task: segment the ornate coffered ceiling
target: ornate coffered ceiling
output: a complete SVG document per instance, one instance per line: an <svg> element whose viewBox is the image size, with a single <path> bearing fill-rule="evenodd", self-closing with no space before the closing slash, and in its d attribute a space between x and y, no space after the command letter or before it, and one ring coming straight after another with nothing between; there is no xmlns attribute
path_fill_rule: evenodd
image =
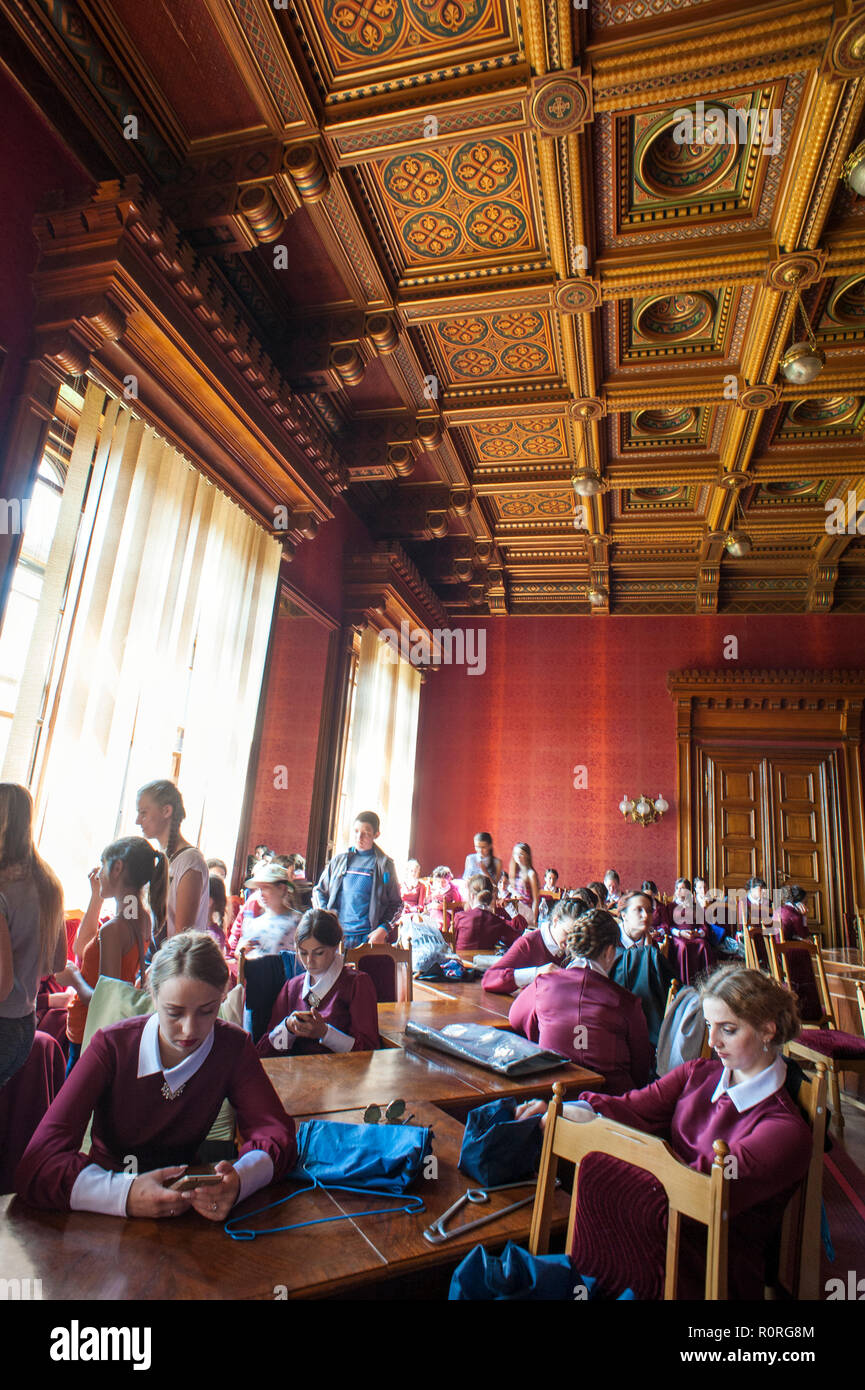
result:
<svg viewBox="0 0 865 1390"><path fill-rule="evenodd" d="M865 611L865 544L856 531L857 502L865 497L865 205L839 179L846 156L865 136L865 4L855 0L586 0L147 0L0 0L14 71L24 86L44 93L47 72L57 96L47 113L98 180L133 174L190 246L258 346L301 401L311 449L327 453L349 500L382 543L400 542L447 610L471 614ZM777 363L793 339L797 287L827 363L807 388L788 386ZM597 495L578 498L570 478L587 467L603 479ZM744 528L754 544L747 558L733 559L724 546L730 530ZM826 529L833 499L844 499L851 526Z"/></svg>

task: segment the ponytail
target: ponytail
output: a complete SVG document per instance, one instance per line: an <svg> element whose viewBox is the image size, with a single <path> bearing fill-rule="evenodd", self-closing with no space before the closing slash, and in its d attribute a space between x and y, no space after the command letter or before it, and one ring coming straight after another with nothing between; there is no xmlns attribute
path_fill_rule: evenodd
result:
<svg viewBox="0 0 865 1390"><path fill-rule="evenodd" d="M160 779L145 785L139 789L138 795L146 794L160 806L170 805L172 813L170 828L166 849L167 856L169 860L173 857L180 839L180 826L186 815L183 799L176 785L167 779Z"/></svg>

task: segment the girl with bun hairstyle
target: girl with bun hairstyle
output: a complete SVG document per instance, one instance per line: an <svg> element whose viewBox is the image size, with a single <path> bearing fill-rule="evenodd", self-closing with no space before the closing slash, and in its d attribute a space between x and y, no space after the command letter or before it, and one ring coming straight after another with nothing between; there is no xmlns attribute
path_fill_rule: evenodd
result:
<svg viewBox="0 0 865 1390"><path fill-rule="evenodd" d="M295 1130L260 1063L248 1033L216 1017L229 979L228 967L215 941L204 933L179 933L154 955L148 980L156 1011L97 1031L39 1125L15 1174L17 1191L31 1205L45 1209L99 1212L116 1216L164 1218L183 1216L191 1207L208 1220L223 1222L234 1204L288 1173L296 1160ZM195 1160L226 1098L236 1110L237 1130L242 1139L238 1160L215 1165L222 1183L179 1192L170 1187ZM90 1154L79 1151L92 1113L93 1119Z"/></svg>
<svg viewBox="0 0 865 1390"><path fill-rule="evenodd" d="M573 924L589 908L589 896L584 889L579 889L555 904L548 918L540 922L538 931L528 931L514 942L496 964L484 971L483 988L494 993L511 994L531 983L544 967L562 964L566 937Z"/></svg>
<svg viewBox="0 0 865 1390"><path fill-rule="evenodd" d="M369 974L346 966L341 950L343 934L337 915L324 909L310 909L297 926L295 949L306 973L287 982L278 996L273 1009L268 1030L259 1041L258 1052L261 1057L281 1056L290 1051L294 1055L375 1050L380 1047L375 986Z"/></svg>
<svg viewBox="0 0 865 1390"><path fill-rule="evenodd" d="M610 1094L616 1095L647 1082L653 1058L643 1010L635 997L607 977L616 957L620 933L614 917L604 909L593 909L569 923L564 945L565 969L552 964L544 966L513 1003L509 1015L510 1025L527 1038L603 1075Z"/></svg>
<svg viewBox="0 0 865 1390"><path fill-rule="evenodd" d="M735 1180L730 1182L729 1298L762 1299L767 1250L791 1194L808 1171L812 1145L811 1131L788 1090L788 1068L780 1049L799 1034L800 1025L795 998L788 989L761 973L732 963L717 969L700 990L710 1041L718 1060L687 1061L648 1087L617 1097L585 1092L576 1103L563 1107L568 1119L591 1120L597 1114L666 1139L682 1162L705 1174L712 1168L714 1140L724 1140L734 1161ZM693 1297L703 1297L698 1267L688 1280ZM539 1103L532 1102L517 1112L519 1118L538 1111Z"/></svg>
<svg viewBox="0 0 865 1390"><path fill-rule="evenodd" d="M468 882L469 910L456 914L454 919L455 937L455 950L462 951L492 949L502 942L508 948L521 936L521 927L510 920L499 916L491 910L496 896L492 880L485 874L479 873L472 876Z"/></svg>
<svg viewBox="0 0 865 1390"><path fill-rule="evenodd" d="M156 946L176 933L191 930L207 932L210 921L209 871L202 853L182 837L179 828L186 815L183 799L177 787L170 780L162 779L147 784L139 790L137 798L137 824L146 838L157 841L167 860L167 884L164 876L157 876L151 887L151 904L156 922L154 940Z"/></svg>

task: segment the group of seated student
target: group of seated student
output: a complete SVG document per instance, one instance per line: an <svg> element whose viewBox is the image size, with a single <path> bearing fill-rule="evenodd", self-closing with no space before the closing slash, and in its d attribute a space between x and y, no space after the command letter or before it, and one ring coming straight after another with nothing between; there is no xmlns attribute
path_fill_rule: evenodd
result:
<svg viewBox="0 0 865 1390"><path fill-rule="evenodd" d="M97 1029L39 1122L18 1166L15 1189L31 1206L136 1217L178 1217L191 1210L222 1223L237 1202L288 1174L296 1159L295 1129L262 1066L261 1058L366 1051L380 1046L373 978L345 963L348 940L392 943L405 908L392 860L377 846L378 816L364 811L355 820L351 848L330 860L314 889L314 906L293 924L292 946L303 969L281 988L257 1048L244 1030L217 1017L231 983L228 943L207 929L225 922L225 900L178 832L185 812L172 783L150 783L138 796L138 822L147 837L115 841L91 875L91 902L77 933L79 964L68 967L61 886L32 843L32 802L25 788L0 783L0 1091L23 1068L33 1040L39 979L73 970L75 998L85 1008L100 973L144 982L146 954L158 938L145 975L154 1011ZM623 892L614 870L601 881L563 893L540 924L496 912L495 879L485 872L468 875L468 908L455 916L456 949L505 949L483 978L484 989L514 994L508 1022L523 1035L604 1076L604 1087L565 1107L568 1118L583 1121L602 1115L666 1138L682 1161L704 1173L711 1167L714 1140L724 1139L738 1164L738 1183L731 1184L730 1297L760 1297L764 1255L788 1197L808 1168L812 1136L793 1099L795 1087L779 1049L800 1030L795 998L788 989L738 963L723 965L701 987L702 1007L717 1060L688 1062L653 1081L654 1051L672 972L650 934L658 899L651 887ZM228 1099L243 1139L236 1159L216 1164L220 1183L176 1188ZM260 858L246 886L260 892L265 914L287 915L288 902ZM523 890L528 883L532 852L524 844L514 866ZM674 897L681 906L695 890L682 879ZM113 898L115 913L99 924L99 904ZM91 1151L79 1151L92 1114ZM492 842L478 837L494 872ZM786 905L804 920L798 896ZM518 1115L545 1107L531 1102Z"/></svg>

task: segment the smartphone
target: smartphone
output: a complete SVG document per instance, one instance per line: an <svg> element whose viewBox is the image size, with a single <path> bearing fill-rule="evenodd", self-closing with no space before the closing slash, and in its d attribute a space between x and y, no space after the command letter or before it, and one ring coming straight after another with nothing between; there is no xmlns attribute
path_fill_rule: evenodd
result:
<svg viewBox="0 0 865 1390"><path fill-rule="evenodd" d="M194 1173L187 1173L168 1185L171 1190L182 1192L189 1191L199 1187L218 1185L222 1182L222 1175L215 1173L211 1164L207 1169Z"/></svg>

